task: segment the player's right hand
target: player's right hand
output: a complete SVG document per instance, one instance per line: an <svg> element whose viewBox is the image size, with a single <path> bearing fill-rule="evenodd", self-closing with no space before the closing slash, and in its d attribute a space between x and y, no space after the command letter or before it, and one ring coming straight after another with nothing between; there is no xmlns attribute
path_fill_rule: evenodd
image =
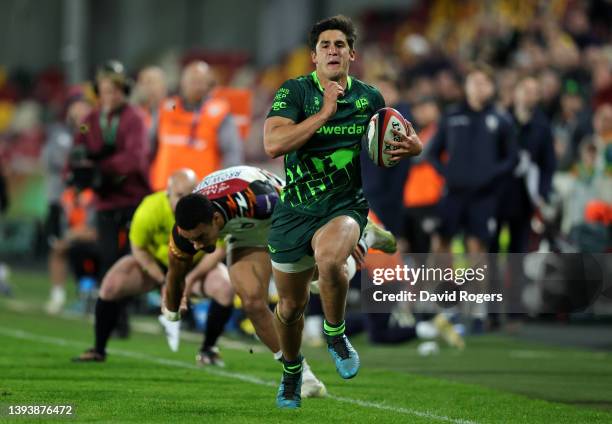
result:
<svg viewBox="0 0 612 424"><path fill-rule="evenodd" d="M324 87L324 99L323 106L321 111L327 119L331 118L336 112L337 108L337 102L338 98L344 95L344 90L340 84L334 81L328 81Z"/></svg>
<svg viewBox="0 0 612 424"><path fill-rule="evenodd" d="M169 310L166 305L167 294L166 291L167 286L165 284L161 289L162 296L161 297L161 311L164 316L170 321L179 321L188 311L188 296L187 292L184 292L181 298L179 307L178 311L174 312Z"/></svg>
<svg viewBox="0 0 612 424"><path fill-rule="evenodd" d="M176 322L174 321L178 321L182 318L181 317L180 311L174 312L170 311L166 308L165 304L162 303L161 310L163 316L169 321Z"/></svg>

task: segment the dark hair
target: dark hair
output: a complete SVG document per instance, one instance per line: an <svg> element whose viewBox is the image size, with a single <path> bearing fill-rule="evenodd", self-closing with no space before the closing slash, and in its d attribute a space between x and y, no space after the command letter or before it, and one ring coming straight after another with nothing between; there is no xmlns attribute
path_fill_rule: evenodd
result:
<svg viewBox="0 0 612 424"><path fill-rule="evenodd" d="M212 222L213 215L215 211L214 206L210 200L205 195L198 193L192 193L181 198L176 205L175 216L176 223L182 230L192 230L197 227L200 223L209 224Z"/></svg>
<svg viewBox="0 0 612 424"><path fill-rule="evenodd" d="M94 91L97 96L99 91L98 85L101 78L109 78L115 86L123 90L126 96L130 95L133 84L133 82L127 75L124 65L120 62L116 60L109 60L98 68L96 74L94 85Z"/></svg>
<svg viewBox="0 0 612 424"><path fill-rule="evenodd" d="M315 51L318 40L321 33L328 30L338 30L344 33L346 36L349 47L353 50L357 36L356 29L354 24L351 19L343 15L337 15L317 22L312 28L309 35L309 46L311 51Z"/></svg>

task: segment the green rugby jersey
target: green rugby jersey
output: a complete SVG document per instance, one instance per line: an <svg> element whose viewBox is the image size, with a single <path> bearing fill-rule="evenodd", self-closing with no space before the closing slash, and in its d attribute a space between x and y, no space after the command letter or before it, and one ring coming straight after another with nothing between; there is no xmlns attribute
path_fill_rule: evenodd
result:
<svg viewBox="0 0 612 424"><path fill-rule="evenodd" d="M285 155L286 185L281 196L281 203L295 211L314 216L324 216L334 211L348 207L364 208L368 206L363 196L359 156L361 148L361 138L366 132L369 120L376 111L385 106L383 98L377 89L349 76L344 96L337 100L337 111L301 148ZM317 113L323 105L324 100L322 87L314 71L309 75L286 81L277 92L268 117L277 116L288 118L298 123Z"/></svg>

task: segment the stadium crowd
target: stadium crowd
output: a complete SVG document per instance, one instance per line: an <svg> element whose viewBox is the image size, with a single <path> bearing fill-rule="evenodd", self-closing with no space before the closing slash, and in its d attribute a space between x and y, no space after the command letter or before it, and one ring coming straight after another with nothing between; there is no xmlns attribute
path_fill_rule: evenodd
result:
<svg viewBox="0 0 612 424"><path fill-rule="evenodd" d="M468 251L525 253L545 248L559 250L558 239L565 240L563 249L584 252L608 252L612 246L612 41L609 27L612 11L606 2L565 0L528 2L501 0L491 2L438 0L418 3L412 10L393 14L371 12L362 16L358 58L351 72L380 89L388 106L394 107L412 122L426 148L422 155L386 171L363 159L364 189L373 212L398 239L401 253L447 252L453 237L465 231ZM11 185L43 166L47 188L48 215L45 239L49 241L49 266L53 287L47 310L57 313L65 301L66 263L70 255L78 275L89 274L101 282L105 271L129 248L127 226L140 200L153 190L164 190L169 176L180 167L192 167L200 177L224 167L245 163L279 171L283 162L266 158L262 141L263 124L276 90L285 79L311 72L310 51L305 45L290 52L277 63L256 71L252 66L198 61L187 54L179 66L163 67L143 63L143 69L124 71L117 61L102 66L90 83L68 87L62 74L52 69L35 74L22 71L0 71L0 175ZM105 77L110 83L111 99L116 88L135 109L126 131L110 117L89 114L98 109L95 91L102 94ZM73 146L91 143L112 144L117 140L116 150L86 160L88 169L104 169L110 180L89 173L69 162L84 159ZM113 187L113 176L132 174L131 192L104 199L105 187ZM71 168L73 177L91 178L85 185L98 194L96 201L89 192L76 193L66 182ZM503 140L487 139L487 127L508 126ZM371 337L376 342L399 342L415 336L412 330L407 336ZM463 115L468 114L474 121L468 132L461 131ZM370 334L380 335L380 326L392 325L387 321L366 324L375 328ZM111 246L86 255L93 244ZM198 146L196 139L210 140L210 145ZM180 136L189 140L184 146L176 142ZM488 167L492 159L499 162L499 168ZM306 323L306 328L321 328L319 324ZM179 80L181 85L173 88L169 82Z"/></svg>

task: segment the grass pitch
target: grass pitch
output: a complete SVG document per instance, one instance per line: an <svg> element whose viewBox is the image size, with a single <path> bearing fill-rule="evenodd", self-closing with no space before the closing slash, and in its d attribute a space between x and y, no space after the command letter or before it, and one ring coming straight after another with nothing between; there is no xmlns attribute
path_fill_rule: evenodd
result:
<svg viewBox="0 0 612 424"><path fill-rule="evenodd" d="M198 369L193 359L199 344L183 340L179 353L170 353L163 336L135 332L127 341L111 340L108 361L100 364L72 364L69 359L93 344L92 324L86 319L47 316L41 311L48 289L44 276L21 272L14 275L15 299L0 298L0 422L61 422L66 417L7 416L8 405L73 405L75 422L167 423L192 422L273 423L277 422L462 423L565 423L612 422L612 354L527 343L506 336L490 335L470 338L464 353L444 348L438 356L419 357L413 344L385 348L368 345L363 338L354 338L362 359L362 368L356 379L345 381L338 377L325 349L304 349L314 372L326 383L330 396L323 399L305 399L300 411L278 411L273 403L281 369L268 352L255 348L252 354L249 348L262 346L256 342L224 343L222 348L227 367L223 369Z"/></svg>

